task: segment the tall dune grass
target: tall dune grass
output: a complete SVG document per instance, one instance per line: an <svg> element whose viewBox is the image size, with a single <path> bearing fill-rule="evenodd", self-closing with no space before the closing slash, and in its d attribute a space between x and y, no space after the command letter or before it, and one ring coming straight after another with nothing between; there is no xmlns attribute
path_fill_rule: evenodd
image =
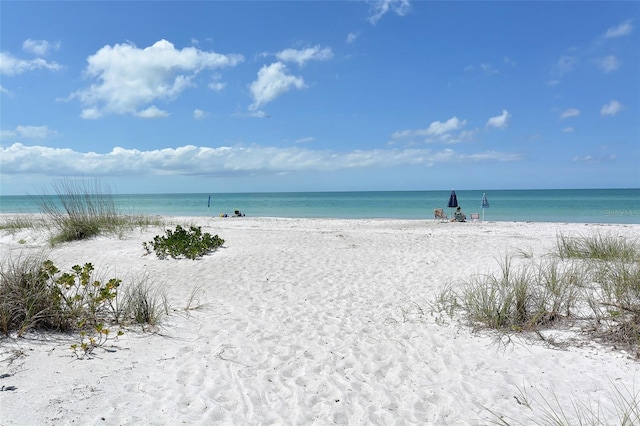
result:
<svg viewBox="0 0 640 426"><path fill-rule="evenodd" d="M110 188L96 179L64 179L51 184L56 196L41 196L36 199L40 209L58 232L52 239L52 243L79 240L90 238L102 233L112 233L119 234L138 226L161 225L160 220L146 216L123 215L119 212Z"/></svg>

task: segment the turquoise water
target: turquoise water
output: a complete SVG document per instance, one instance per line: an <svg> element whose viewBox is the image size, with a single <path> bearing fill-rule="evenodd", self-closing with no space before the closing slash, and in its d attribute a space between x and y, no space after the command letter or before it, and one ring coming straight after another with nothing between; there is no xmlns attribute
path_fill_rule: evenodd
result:
<svg viewBox="0 0 640 426"><path fill-rule="evenodd" d="M181 194L150 194L128 195L114 194L113 198L123 213L134 214L195 216L217 216L223 213L232 214L237 209L249 216L257 217L318 218L377 218L432 219L434 208L441 207L451 216L452 209L447 207L450 191L395 191L391 192L322 192L298 193ZM485 221L518 221L592 223L640 223L640 189L598 189L594 190L506 190L484 191L491 206L484 210ZM0 196L0 213L25 213L38 212L37 197L25 196ZM456 191L459 204L468 217L472 213L482 214L481 202L483 191ZM211 201L208 208L209 196Z"/></svg>

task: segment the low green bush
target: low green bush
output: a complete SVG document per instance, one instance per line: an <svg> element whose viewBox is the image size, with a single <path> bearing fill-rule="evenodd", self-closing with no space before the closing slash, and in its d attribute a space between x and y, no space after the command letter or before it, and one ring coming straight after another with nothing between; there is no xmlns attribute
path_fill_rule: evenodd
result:
<svg viewBox="0 0 640 426"><path fill-rule="evenodd" d="M153 250L159 259L164 259L168 257L177 258L183 256L188 259L194 260L216 250L216 249L224 244L224 240L217 235L212 236L211 234L202 232L200 227L190 226L188 230L177 224L175 231L167 230L165 236L156 235L153 240L142 244L148 255Z"/></svg>

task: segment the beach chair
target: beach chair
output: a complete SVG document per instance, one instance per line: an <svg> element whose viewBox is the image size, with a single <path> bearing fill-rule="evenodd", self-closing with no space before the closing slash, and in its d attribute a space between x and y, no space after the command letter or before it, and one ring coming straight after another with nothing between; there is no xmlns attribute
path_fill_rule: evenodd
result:
<svg viewBox="0 0 640 426"><path fill-rule="evenodd" d="M479 221L480 217L480 214L478 213L471 213L470 216L470 220L473 221Z"/></svg>
<svg viewBox="0 0 640 426"><path fill-rule="evenodd" d="M448 218L443 209L441 208L438 208L434 209L434 219L439 220L447 220Z"/></svg>

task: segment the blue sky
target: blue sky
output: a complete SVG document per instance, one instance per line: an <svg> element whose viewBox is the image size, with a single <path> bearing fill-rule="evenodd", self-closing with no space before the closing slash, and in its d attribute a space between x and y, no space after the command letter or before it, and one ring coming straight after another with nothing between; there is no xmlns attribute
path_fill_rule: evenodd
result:
<svg viewBox="0 0 640 426"><path fill-rule="evenodd" d="M383 1L85 2L0 2L0 192L6 195L38 192L58 179L96 176L116 193L493 189L640 187L640 2L443 2L388 0Z"/></svg>

